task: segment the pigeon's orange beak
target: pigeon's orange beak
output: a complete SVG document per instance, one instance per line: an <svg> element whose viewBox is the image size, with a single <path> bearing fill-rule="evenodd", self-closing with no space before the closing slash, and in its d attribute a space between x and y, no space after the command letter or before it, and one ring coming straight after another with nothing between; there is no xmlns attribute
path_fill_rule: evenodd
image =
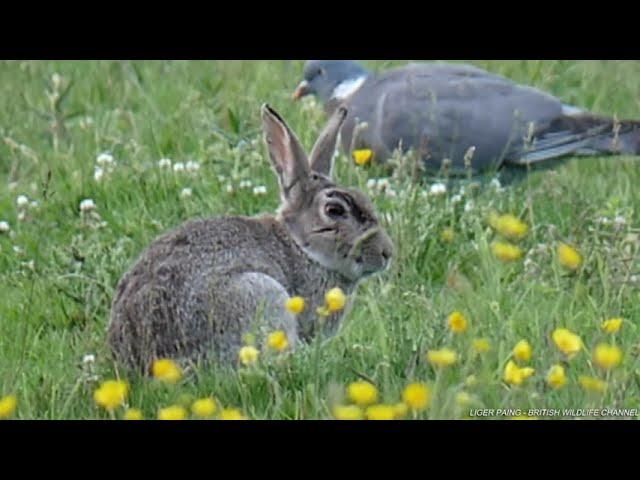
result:
<svg viewBox="0 0 640 480"><path fill-rule="evenodd" d="M311 91L309 83L305 80L303 80L297 87L294 92L292 96L293 100L297 100L311 93Z"/></svg>

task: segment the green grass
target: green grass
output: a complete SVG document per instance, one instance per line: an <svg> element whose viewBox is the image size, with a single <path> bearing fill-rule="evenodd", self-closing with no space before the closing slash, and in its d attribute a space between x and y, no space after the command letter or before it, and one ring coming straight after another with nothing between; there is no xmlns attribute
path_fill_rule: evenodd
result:
<svg viewBox="0 0 640 480"><path fill-rule="evenodd" d="M112 295L119 278L154 237L191 217L272 212L279 205L275 179L264 157L258 107L266 100L282 114L309 148L325 121L322 112L289 100L302 70L302 62L12 62L0 62L0 219L10 222L11 233L0 234L0 395L14 393L18 399L17 419L110 418L93 403L92 394L101 381L119 376L131 382L130 403L152 419L159 407L210 395L256 419L329 418L332 403L341 399L346 384L359 378L371 379L380 390L382 402L396 403L408 381L426 381L433 389L431 407L417 418L461 418L472 408L640 408L640 346L639 241L640 172L633 157L571 159L551 171L533 173L528 180L500 192L489 188L473 194L474 209L450 202L453 191L437 198L420 195L427 187L391 178L397 196L374 195L373 199L398 249L392 269L363 283L338 337L236 372L213 366L192 370L177 386L168 386L119 370L109 359L104 337ZM640 62L474 61L476 65L549 91L569 103L621 118L640 117ZM516 214L531 224L531 231L521 243L528 260L504 264L492 257L489 247L495 236L485 222L491 210ZM586 349L565 363L569 382L557 392L545 385L546 371L564 358L550 340L551 331L562 325L580 334ZM513 346L523 337L532 344L535 375L518 388L508 387L501 378ZM617 344L625 352L622 365L606 375L592 364L590 350L601 341ZM382 175L376 168L359 168L341 154L336 173L342 183L366 189L366 179ZM558 241L571 242L584 253L585 264L573 275L556 264L554 250ZM427 349L453 347L461 357L457 365L439 372L424 360ZM174 174L156 166L161 157L202 163L197 174ZM470 331L456 336L447 330L444 319L453 310L462 310L470 320ZM607 379L610 388L602 395L584 392L576 381L580 374ZM93 179L97 154L111 151L118 165L98 182ZM613 337L600 332L601 321L614 315L626 319L622 330ZM50 100L53 73L63 76L60 91L73 82L60 104ZM478 358L471 354L470 341L478 336L490 339L492 350ZM16 200L19 194L39 203L20 220ZM237 187L242 179L268 188L265 197ZM79 202L87 197L95 200L97 215L80 215ZM454 396L463 389L474 399L470 407L457 407ZM454 242L446 245L439 237L447 226L456 230ZM626 219L618 228L597 222L600 217ZM370 67L383 69L402 62L367 62ZM96 354L96 363L83 367L84 354ZM181 198L182 188L192 188L192 197Z"/></svg>

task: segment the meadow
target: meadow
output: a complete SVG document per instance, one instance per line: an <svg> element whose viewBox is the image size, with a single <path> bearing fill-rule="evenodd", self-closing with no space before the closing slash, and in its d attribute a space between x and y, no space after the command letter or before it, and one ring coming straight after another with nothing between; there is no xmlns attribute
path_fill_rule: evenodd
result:
<svg viewBox="0 0 640 480"><path fill-rule="evenodd" d="M390 270L362 282L338 336L288 351L271 351L260 344L258 362L233 370L214 365L189 368L173 383L124 371L110 360L105 338L111 301L117 281L154 237L190 218L271 212L278 207L277 183L266 159L260 124L260 105L266 101L279 111L309 149L325 122L324 112L310 99L294 104L290 95L301 77L302 61L4 61L0 63L0 337L0 398L15 398L17 406L0 405L0 416L21 419L121 419L127 408L137 408L145 419L157 418L159 409L174 405L190 409L195 399L214 398L217 412L257 419L328 419L343 415L366 416L366 410L337 408L355 403L384 405L376 411L383 417L391 410L396 418L441 419L468 418L475 409L493 409L491 418L527 417L532 409L558 409L561 419L563 409L636 409L640 409L640 221L639 159L630 157L569 158L550 169L532 172L523 180L507 186L487 180L480 189L463 182L433 189L433 178L415 182L409 158L398 158L394 174L378 165L358 165L342 152L335 163L339 182L369 192L397 250ZM598 113L640 119L640 61L471 61L476 65L547 91L570 103ZM94 393L105 381L119 378L129 383L125 404L109 412L95 402ZM374 402L370 388L346 390L354 382L369 382L378 394ZM383 69L406 62L368 61L367 67ZM494 242L517 245L511 260ZM406 386L418 384L405 398L406 410L400 405ZM558 253L560 244L570 245L568 252ZM496 409L512 410L499 416Z"/></svg>

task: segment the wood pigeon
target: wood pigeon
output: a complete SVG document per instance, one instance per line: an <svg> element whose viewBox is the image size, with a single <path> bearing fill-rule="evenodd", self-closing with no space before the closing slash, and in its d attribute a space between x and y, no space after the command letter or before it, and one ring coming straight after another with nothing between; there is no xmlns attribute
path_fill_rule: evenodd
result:
<svg viewBox="0 0 640 480"><path fill-rule="evenodd" d="M624 120L602 117L562 103L559 99L532 87L519 85L508 79L469 65L438 63L410 64L375 75L354 61L330 60L315 60L306 62L302 80L293 94L294 100L313 93L319 98L327 112L331 112L340 104L346 104L349 114L341 133L342 148L347 152L358 149L372 149L376 161L384 163L397 148L419 152L428 169L440 169L447 158L451 173L462 173L471 168L473 174L506 166L524 166L569 155L640 154L640 121Z"/></svg>

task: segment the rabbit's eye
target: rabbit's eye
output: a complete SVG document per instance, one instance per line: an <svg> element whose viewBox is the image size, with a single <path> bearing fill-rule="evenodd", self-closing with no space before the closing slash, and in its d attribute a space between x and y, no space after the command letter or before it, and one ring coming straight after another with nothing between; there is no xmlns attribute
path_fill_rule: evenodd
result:
<svg viewBox="0 0 640 480"><path fill-rule="evenodd" d="M325 206L325 213L329 216L333 218L342 217L345 215L345 209L341 204L337 203L330 203Z"/></svg>

